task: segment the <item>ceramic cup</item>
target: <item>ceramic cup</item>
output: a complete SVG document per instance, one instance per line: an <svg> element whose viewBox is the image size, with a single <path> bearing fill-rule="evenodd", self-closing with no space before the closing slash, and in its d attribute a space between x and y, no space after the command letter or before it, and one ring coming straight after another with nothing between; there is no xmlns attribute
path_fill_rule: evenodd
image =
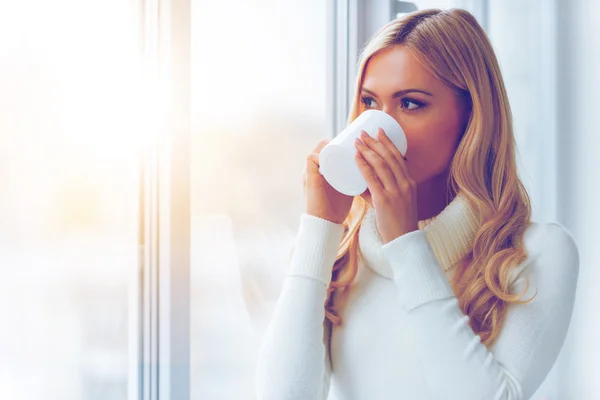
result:
<svg viewBox="0 0 600 400"><path fill-rule="evenodd" d="M353 141L360 136L362 130L366 131L371 137L377 139L378 128L381 128L404 157L407 150L407 141L403 129L393 117L383 111L375 110L367 110L362 113L349 125L323 148L319 155L320 172L331 186L339 192L351 196L357 196L367 191L367 184L362 175L355 157L357 151Z"/></svg>

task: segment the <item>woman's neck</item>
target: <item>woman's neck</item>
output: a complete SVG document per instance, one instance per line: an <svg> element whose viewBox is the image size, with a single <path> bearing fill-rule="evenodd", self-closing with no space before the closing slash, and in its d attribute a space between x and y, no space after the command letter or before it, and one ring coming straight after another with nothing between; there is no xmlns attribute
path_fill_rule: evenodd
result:
<svg viewBox="0 0 600 400"><path fill-rule="evenodd" d="M419 221L431 219L439 214L449 203L455 196L454 192L448 199L447 184L449 170L446 170L441 174L427 181L422 183L417 186L418 212L418 219Z"/></svg>

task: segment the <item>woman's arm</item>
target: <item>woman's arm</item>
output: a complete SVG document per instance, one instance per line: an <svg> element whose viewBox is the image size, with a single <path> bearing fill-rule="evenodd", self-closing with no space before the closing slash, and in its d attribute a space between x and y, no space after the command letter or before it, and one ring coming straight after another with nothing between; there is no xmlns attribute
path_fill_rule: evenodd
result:
<svg viewBox="0 0 600 400"><path fill-rule="evenodd" d="M579 266L579 254L575 243L569 233L557 222L540 225L540 234L529 250L529 263L511 286L510 293L521 293L526 287L526 279L530 280L530 288L521 300L528 300L537 289L537 297L525 304L509 304L499 336L488 350L467 323L469 319L459 308L457 299L435 256L423 231L412 231L384 245L383 251L394 271L394 279L403 308L407 311L420 349L419 353L433 398L451 400L529 399L536 391L552 367L561 349L568 330L574 302Z"/></svg>
<svg viewBox="0 0 600 400"><path fill-rule="evenodd" d="M325 400L328 396L330 367L327 348L329 337L328 320L325 319L325 302L333 268L343 233L343 225L306 214L302 214L297 238L287 274L272 316L261 343L258 354L256 377L257 400Z"/></svg>

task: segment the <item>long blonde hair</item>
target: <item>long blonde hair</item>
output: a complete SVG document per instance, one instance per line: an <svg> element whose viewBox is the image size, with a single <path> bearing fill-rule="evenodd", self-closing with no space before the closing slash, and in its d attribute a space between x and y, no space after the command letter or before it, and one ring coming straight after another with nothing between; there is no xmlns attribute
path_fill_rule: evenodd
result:
<svg viewBox="0 0 600 400"><path fill-rule="evenodd" d="M472 108L468 123L451 162L447 185L449 197L460 191L476 212L480 222L471 251L458 263L451 284L464 314L469 316L469 325L487 347L499 334L508 302L525 303L532 300L520 301L520 296L526 292L516 295L509 295L510 271L527 257L522 238L531 218L530 198L517 174L512 116L499 65L488 38L472 14L462 9L427 9L407 14L386 24L369 41L360 54L354 100L349 114L348 125L360 114L360 91L367 62L378 51L398 46L408 50L435 76L459 96L468 96ZM358 236L368 205L360 196L355 196L349 215L344 222L344 233L333 269L325 307L326 318L336 326L342 323L339 312L358 270Z"/></svg>

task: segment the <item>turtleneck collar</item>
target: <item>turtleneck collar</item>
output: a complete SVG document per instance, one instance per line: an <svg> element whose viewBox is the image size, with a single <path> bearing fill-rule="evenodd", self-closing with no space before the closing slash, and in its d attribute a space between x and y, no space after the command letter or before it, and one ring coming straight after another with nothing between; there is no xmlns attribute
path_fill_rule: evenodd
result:
<svg viewBox="0 0 600 400"><path fill-rule="evenodd" d="M418 221L418 229L423 231L444 271L448 271L471 250L474 238L479 226L476 214L471 208L467 200L459 192L451 202L437 215L429 219ZM383 241L377 228L375 210L369 206L359 231L359 248L362 258L366 261L366 265L375 272L389 279L393 279L393 271L382 253Z"/></svg>

